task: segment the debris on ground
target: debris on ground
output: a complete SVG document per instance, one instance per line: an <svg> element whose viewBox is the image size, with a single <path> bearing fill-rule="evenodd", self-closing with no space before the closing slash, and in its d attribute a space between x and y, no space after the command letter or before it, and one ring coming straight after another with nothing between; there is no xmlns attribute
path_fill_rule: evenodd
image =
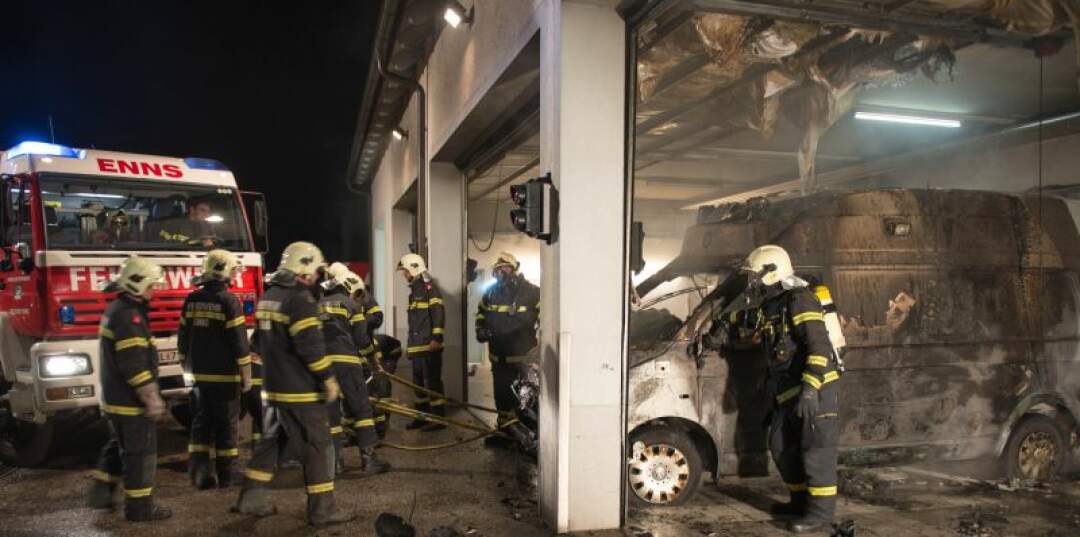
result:
<svg viewBox="0 0 1080 537"><path fill-rule="evenodd" d="M980 508L972 508L969 512L961 516L957 521L955 533L967 537L998 537L1002 535L1002 531L1008 526L1009 520L1003 514L991 512Z"/></svg>
<svg viewBox="0 0 1080 537"><path fill-rule="evenodd" d="M399 516L388 513L380 513L375 522L375 528L377 537L415 537L416 534L415 529Z"/></svg>
<svg viewBox="0 0 1080 537"><path fill-rule="evenodd" d="M454 528L446 526L442 526L433 529L428 532L427 537L463 537L462 533L461 533Z"/></svg>
<svg viewBox="0 0 1080 537"><path fill-rule="evenodd" d="M851 519L846 519L839 523L833 524L830 537L856 537L856 528L855 521Z"/></svg>

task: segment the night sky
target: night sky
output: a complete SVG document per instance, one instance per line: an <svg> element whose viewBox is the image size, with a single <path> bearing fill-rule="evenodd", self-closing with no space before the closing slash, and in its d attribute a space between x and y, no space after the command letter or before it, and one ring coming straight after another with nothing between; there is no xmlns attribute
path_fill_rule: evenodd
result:
<svg viewBox="0 0 1080 537"><path fill-rule="evenodd" d="M219 159L235 173L241 189L263 191L270 201L272 263L287 242L304 239L318 243L330 259L366 260L369 216L365 199L347 193L344 178L369 61L378 3L373 0L301 2L230 1L219 2L139 1L16 1L4 2L0 61L4 61L0 99L0 146L8 148L25 139L50 140L48 116L52 114L57 144L173 156L198 156Z"/></svg>

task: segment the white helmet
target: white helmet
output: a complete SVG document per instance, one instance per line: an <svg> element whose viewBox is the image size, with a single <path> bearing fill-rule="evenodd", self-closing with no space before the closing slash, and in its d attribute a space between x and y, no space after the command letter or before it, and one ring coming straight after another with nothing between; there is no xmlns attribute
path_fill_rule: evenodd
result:
<svg viewBox="0 0 1080 537"><path fill-rule="evenodd" d="M278 270L287 270L299 276L308 276L313 275L326 266L325 259L320 249L310 242L298 241L287 246L283 252Z"/></svg>
<svg viewBox="0 0 1080 537"><path fill-rule="evenodd" d="M144 297L147 291L155 284L163 281L163 269L155 262L132 254L123 264L119 273L112 278L105 286L105 290L111 292L124 292L135 296Z"/></svg>
<svg viewBox="0 0 1080 537"><path fill-rule="evenodd" d="M492 271L497 271L499 268L508 266L512 268L515 273L520 268L520 263L514 255L503 250L498 256L492 266Z"/></svg>
<svg viewBox="0 0 1080 537"><path fill-rule="evenodd" d="M764 245L753 250L747 257L742 266L741 270L757 275L763 285L769 286L774 285L794 276L794 270L788 253L781 246L771 245Z"/></svg>
<svg viewBox="0 0 1080 537"><path fill-rule="evenodd" d="M325 289L329 290L339 286L343 287L350 296L360 290L365 290L365 286L361 277L353 272L345 265L339 262L333 262L327 269L327 280L322 284Z"/></svg>
<svg viewBox="0 0 1080 537"><path fill-rule="evenodd" d="M231 252L221 249L216 249L208 252L203 261L202 273L198 276L196 283L203 283L214 280L227 281L233 279L242 268L239 258Z"/></svg>
<svg viewBox="0 0 1080 537"><path fill-rule="evenodd" d="M427 271L426 263L420 255L411 253L403 256L398 264L398 270L405 270L411 277L416 277Z"/></svg>

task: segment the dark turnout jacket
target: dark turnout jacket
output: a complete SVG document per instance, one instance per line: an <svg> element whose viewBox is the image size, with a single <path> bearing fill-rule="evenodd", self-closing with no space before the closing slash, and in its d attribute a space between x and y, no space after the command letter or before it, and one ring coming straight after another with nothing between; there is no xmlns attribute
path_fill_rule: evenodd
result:
<svg viewBox="0 0 1080 537"><path fill-rule="evenodd" d="M146 303L121 293L106 309L99 326L100 344L100 378L102 389L102 409L109 414L128 416L137 416L145 413L145 406L136 393L136 389L158 380L158 357L149 326L149 319Z"/></svg>
<svg viewBox="0 0 1080 537"><path fill-rule="evenodd" d="M824 386L839 379L836 361L825 324L822 305L812 290L807 287L797 287L779 294L765 301L760 308L758 318L764 350L769 358L770 394L778 404L783 404L798 396L800 387L804 385L819 390Z"/></svg>
<svg viewBox="0 0 1080 537"><path fill-rule="evenodd" d="M476 318L476 327L478 332L485 329L490 332L489 349L493 355L503 357L524 355L537 345L536 333L539 316L540 289L518 274L497 283L485 292L480 302Z"/></svg>
<svg viewBox="0 0 1080 537"><path fill-rule="evenodd" d="M311 406L323 404L321 395L323 381L332 376L331 361L327 354L316 302L310 290L298 283L293 276L278 274L272 281L256 307L257 333L257 347L263 365L263 398L274 406Z"/></svg>
<svg viewBox="0 0 1080 537"><path fill-rule="evenodd" d="M407 353L412 354L427 352L431 350L431 342L435 341L442 342L445 332L444 328L445 314L443 298L436 284L425 272L410 283L410 293L408 309L408 322L409 332L407 344Z"/></svg>
<svg viewBox="0 0 1080 537"><path fill-rule="evenodd" d="M196 385L203 388L235 394L240 380L240 367L251 363L246 326L246 320L239 300L228 291L226 283L221 281L211 281L189 294L182 307L177 343L179 352L190 369Z"/></svg>
<svg viewBox="0 0 1080 537"><path fill-rule="evenodd" d="M327 356L336 364L347 364L362 365L361 355L370 355L374 349L365 320L365 315L358 304L340 287L326 293L319 301L318 310L326 343Z"/></svg>

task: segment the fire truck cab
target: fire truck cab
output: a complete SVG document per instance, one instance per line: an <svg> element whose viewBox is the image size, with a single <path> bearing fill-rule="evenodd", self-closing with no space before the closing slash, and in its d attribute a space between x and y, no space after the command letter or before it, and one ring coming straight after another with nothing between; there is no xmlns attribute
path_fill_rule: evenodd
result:
<svg viewBox="0 0 1080 537"><path fill-rule="evenodd" d="M114 296L99 289L132 253L157 261L166 273L150 306L150 321L160 359L160 387L166 398L185 398L191 386L178 359L175 338L182 304L207 250L220 247L237 253L245 268L231 287L242 303L250 324L263 279L261 252L265 252L266 210L260 194L239 192L234 175L218 161L201 158L177 158L83 149L38 142L24 142L0 154L0 457L7 463L35 466L47 457L57 421L65 417L96 418L100 395L98 325L107 304ZM249 227L249 211L256 221Z"/></svg>

